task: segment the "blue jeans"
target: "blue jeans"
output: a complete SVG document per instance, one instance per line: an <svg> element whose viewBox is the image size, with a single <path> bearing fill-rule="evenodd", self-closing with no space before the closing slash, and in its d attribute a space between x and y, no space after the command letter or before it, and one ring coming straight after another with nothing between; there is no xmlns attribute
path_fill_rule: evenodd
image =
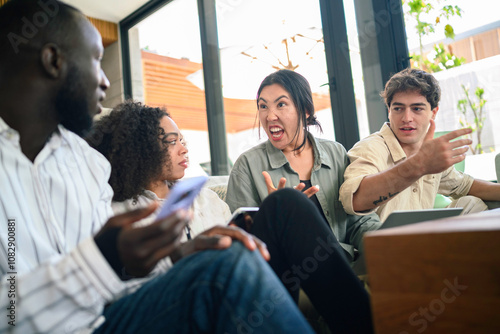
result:
<svg viewBox="0 0 500 334"><path fill-rule="evenodd" d="M180 261L168 272L146 283L138 291L119 300L107 307L104 312L107 321L94 332L97 333L314 333L274 273L257 252L249 252L240 242L234 242L230 249L204 251L188 257Z"/></svg>

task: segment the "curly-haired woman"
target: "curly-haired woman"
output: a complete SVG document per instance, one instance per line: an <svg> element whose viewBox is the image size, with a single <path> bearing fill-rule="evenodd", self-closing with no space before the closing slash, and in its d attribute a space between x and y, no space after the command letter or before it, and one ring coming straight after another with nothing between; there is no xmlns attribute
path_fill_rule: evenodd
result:
<svg viewBox="0 0 500 334"><path fill-rule="evenodd" d="M113 208L116 214L133 209L145 206L153 201L162 202L169 192L169 185L182 178L188 165L187 148L180 130L165 109L150 107L139 102L129 100L115 107L111 112L96 122L93 130L87 138L88 143L101 153L110 161L112 168L109 182L114 191ZM205 187L195 201L193 209L193 218L184 237L196 235L216 225L225 225L230 216L230 212L228 206L218 198L216 193Z"/></svg>

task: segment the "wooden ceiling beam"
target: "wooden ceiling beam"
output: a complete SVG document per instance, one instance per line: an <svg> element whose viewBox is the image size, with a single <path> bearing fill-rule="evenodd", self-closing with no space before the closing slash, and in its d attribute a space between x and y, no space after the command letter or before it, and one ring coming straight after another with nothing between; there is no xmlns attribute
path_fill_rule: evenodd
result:
<svg viewBox="0 0 500 334"><path fill-rule="evenodd" d="M118 28L117 24L109 21L106 21L86 16L93 25L94 25L101 35L104 48L117 41L118 41Z"/></svg>

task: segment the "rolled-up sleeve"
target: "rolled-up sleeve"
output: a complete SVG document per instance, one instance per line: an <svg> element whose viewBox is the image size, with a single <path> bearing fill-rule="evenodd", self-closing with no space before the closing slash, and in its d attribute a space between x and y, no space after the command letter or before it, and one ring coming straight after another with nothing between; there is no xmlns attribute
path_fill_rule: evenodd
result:
<svg viewBox="0 0 500 334"><path fill-rule="evenodd" d="M443 195L452 197L453 199L457 199L464 196L467 196L474 181L474 178L470 176L455 169L454 166L452 166L442 173L441 180L439 186L438 193Z"/></svg>
<svg viewBox="0 0 500 334"><path fill-rule="evenodd" d="M344 175L344 182L340 189L340 200L346 212L352 215L367 215L373 213L377 209L369 210L371 211L358 212L353 209L353 196L357 191L362 181L366 176L378 173L382 170L386 169L388 164L386 159L383 158L388 156L388 154L376 154L381 148L374 150L365 150L363 146L356 146L348 152L350 163L346 169Z"/></svg>

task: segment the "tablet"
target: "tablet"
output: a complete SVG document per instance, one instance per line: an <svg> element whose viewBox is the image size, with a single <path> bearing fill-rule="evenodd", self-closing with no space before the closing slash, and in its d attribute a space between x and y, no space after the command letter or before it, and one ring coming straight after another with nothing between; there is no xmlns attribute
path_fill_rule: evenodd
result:
<svg viewBox="0 0 500 334"><path fill-rule="evenodd" d="M237 226L249 232L251 225L252 224L248 224L245 219L245 215L249 215L252 219L257 212L258 212L259 208L260 207L241 207L237 209L233 213L232 217L228 220L227 224L230 224L232 222Z"/></svg>
<svg viewBox="0 0 500 334"><path fill-rule="evenodd" d="M379 229L383 229L397 227L415 223L439 219L455 216L459 215L463 210L463 208L442 208L438 209L409 210L402 210L394 211L390 213Z"/></svg>
<svg viewBox="0 0 500 334"><path fill-rule="evenodd" d="M388 216L379 229L384 229L397 227L427 221L446 218L456 216L462 212L463 208L443 208L441 209L432 209L414 210L394 211ZM361 254L357 260L352 264L352 268L356 275L366 275L366 266L364 254Z"/></svg>
<svg viewBox="0 0 500 334"><path fill-rule="evenodd" d="M231 221L235 221L239 219L246 214L249 214L252 218L259 209L259 207L240 207L234 211L231 217L228 221L228 225Z"/></svg>
<svg viewBox="0 0 500 334"><path fill-rule="evenodd" d="M199 176L183 180L178 182L171 188L168 196L164 202L156 219L157 220L163 219L171 214L175 211L181 209L188 209L192 204L194 200L197 196L208 179L208 177L204 176Z"/></svg>

